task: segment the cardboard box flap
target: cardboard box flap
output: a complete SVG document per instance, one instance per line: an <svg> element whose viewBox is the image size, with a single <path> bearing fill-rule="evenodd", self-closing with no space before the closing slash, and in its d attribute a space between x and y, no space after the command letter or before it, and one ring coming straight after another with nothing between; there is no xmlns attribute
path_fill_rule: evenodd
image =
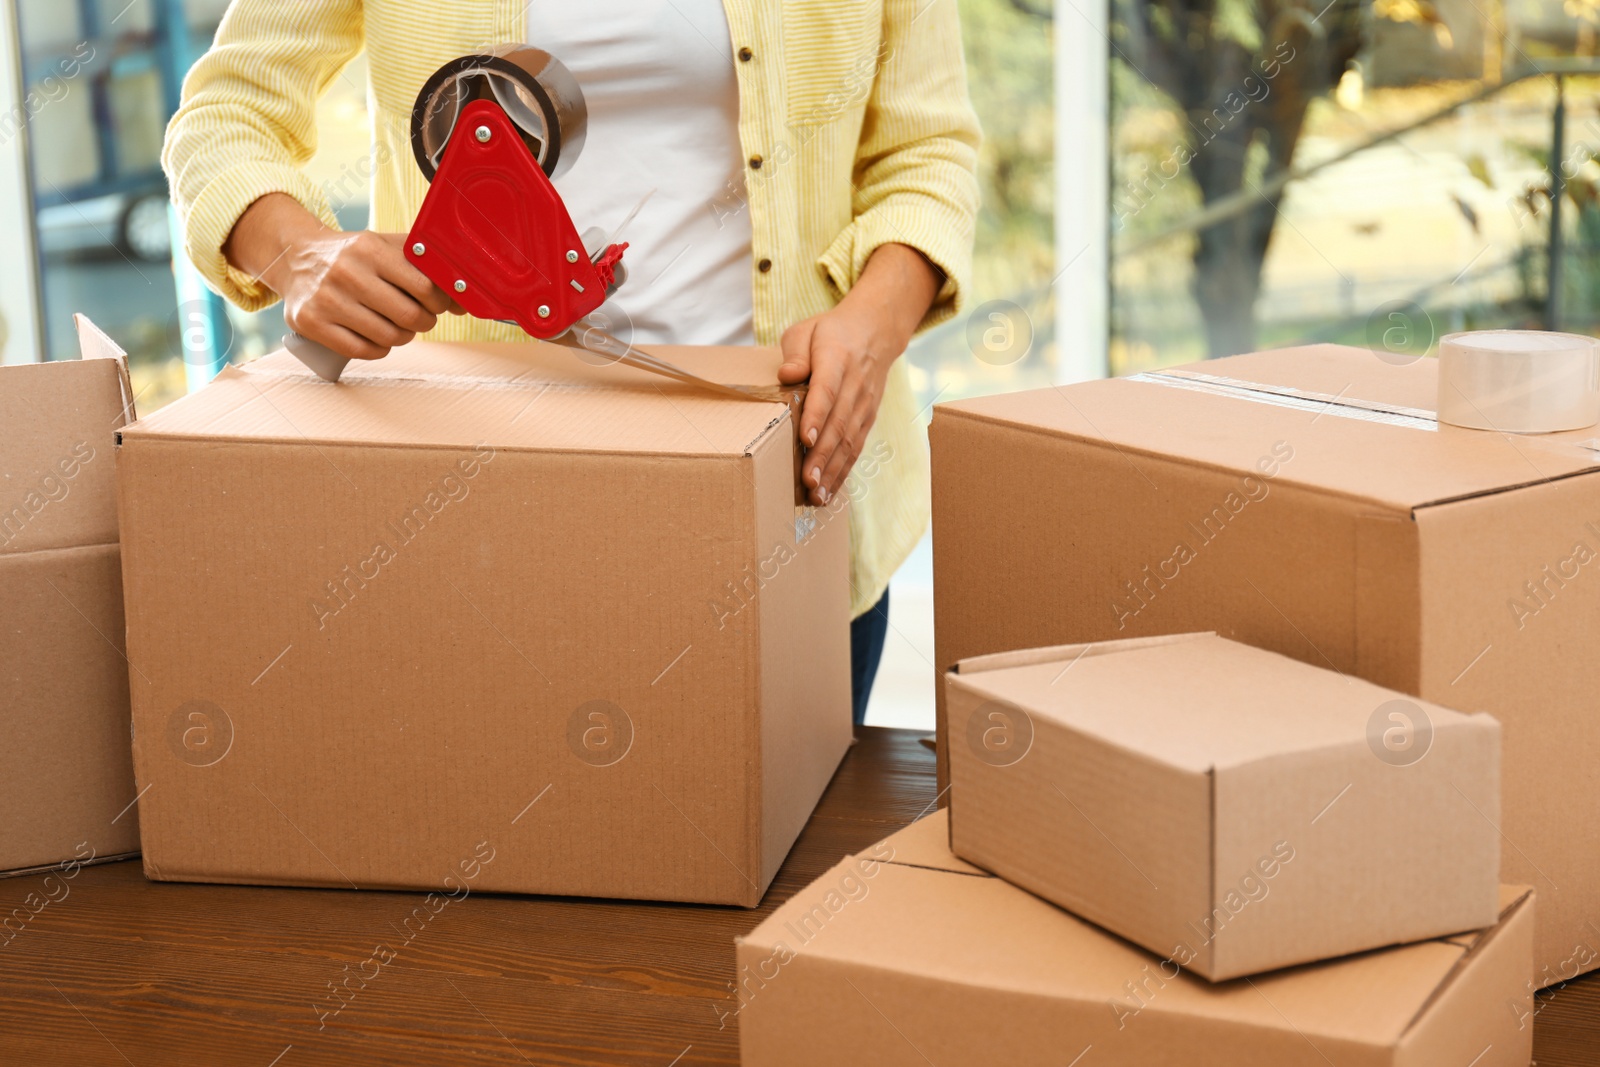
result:
<svg viewBox="0 0 1600 1067"><path fill-rule="evenodd" d="M949 849L948 819L921 818L882 842L890 850L882 853L885 862L984 877L994 877L987 872L955 856Z"/></svg>
<svg viewBox="0 0 1600 1067"><path fill-rule="evenodd" d="M1491 939L1493 934L1520 910L1531 905L1534 894L1532 886L1504 885L1499 886L1499 912L1496 926L1469 932L1443 939L1443 942L1465 949L1452 971L1451 978L1469 966ZM1418 1022L1441 996L1450 983L1447 978L1418 1010L1416 1017L1412 1021L1413 1026Z"/></svg>
<svg viewBox="0 0 1600 1067"><path fill-rule="evenodd" d="M82 316L77 317L83 360L14 365L0 370L0 554L115 543L118 539L112 451L115 433L131 418L132 403L123 353Z"/></svg>
<svg viewBox="0 0 1600 1067"><path fill-rule="evenodd" d="M357 444L468 448L483 443L507 449L698 456L742 456L787 416L783 403L733 400L553 344L449 344L418 342L396 350L382 361L352 361L340 384L324 383L284 351L225 371L207 388L169 406L127 430L127 437L226 438L280 443ZM705 378L729 384L773 384L780 356L774 351L730 348L660 347L651 352Z"/></svg>
<svg viewBox="0 0 1600 1067"><path fill-rule="evenodd" d="M846 861L782 905L743 941L747 945L880 970L913 974L1000 990L1089 1003L1104 1011L1110 1033L1116 1030L1116 1016L1105 1006L1128 996L1128 984L1144 981L1160 967L1158 958L1000 879L968 877L926 866L881 864L863 894L830 911L821 901L843 878L858 877L859 857ZM1157 994L1144 1000L1143 1012L1176 1014L1377 1047L1394 1046L1452 979L1470 949L1444 941L1429 941L1215 984L1185 972L1163 977ZM940 811L913 825L916 848L940 837L948 826L947 812ZM911 849L903 830L876 848Z"/></svg>
<svg viewBox="0 0 1600 1067"><path fill-rule="evenodd" d="M983 697L1053 719L1130 752L1199 775L1293 752L1365 744L1367 725L1375 709L1396 697L1393 692L1363 680L1320 670L1293 659L1206 633L1105 643L1088 656L1082 644L1028 653L1045 658L1015 666L1006 665L1007 654L963 660L953 683ZM1426 710L1435 730L1471 725L1474 718L1437 705L1413 701Z"/></svg>
<svg viewBox="0 0 1600 1067"><path fill-rule="evenodd" d="M1534 891L1532 887L1523 885L1503 885L1499 886L1499 912L1502 920L1522 905L1524 901L1532 898ZM1478 943L1488 931L1484 930L1466 932L1444 939L1470 949Z"/></svg>
<svg viewBox="0 0 1600 1067"><path fill-rule="evenodd" d="M1277 442L1293 449L1293 461L1276 465L1275 481L1331 492L1401 511L1591 472L1600 461L1594 428L1558 434L1519 436L1440 425L1434 416L1437 361L1422 358L1400 367L1367 350L1337 345L1317 345L1227 358L1075 386L1071 397L1059 387L941 404L941 413L989 420L1119 450L1152 484L1159 484L1159 468L1144 457L1180 457L1186 462L1254 475ZM1243 404L1253 406L1248 418L1240 418Z"/></svg>
<svg viewBox="0 0 1600 1067"><path fill-rule="evenodd" d="M82 360L109 359L115 363L120 381L123 402L120 414L123 425L136 419L133 390L127 364L126 352L84 314L74 314L73 318Z"/></svg>
<svg viewBox="0 0 1600 1067"><path fill-rule="evenodd" d="M1108 654L1213 636L1215 632L1206 631L1193 633L1162 635L1008 651L966 658L958 662L952 670L965 676L982 672L1049 662L1070 665L1085 656Z"/></svg>

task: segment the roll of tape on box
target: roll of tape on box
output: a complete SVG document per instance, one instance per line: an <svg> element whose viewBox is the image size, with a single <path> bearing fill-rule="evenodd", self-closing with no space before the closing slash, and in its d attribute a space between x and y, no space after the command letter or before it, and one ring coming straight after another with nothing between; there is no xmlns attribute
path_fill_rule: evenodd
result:
<svg viewBox="0 0 1600 1067"><path fill-rule="evenodd" d="M579 82L563 64L545 51L524 45L509 44L453 60L434 73L420 90L411 119L411 139L416 160L426 179L432 181L446 145L465 106L475 99L492 99L504 109L545 173L553 179L565 173L580 154L587 130L587 107Z"/></svg>
<svg viewBox="0 0 1600 1067"><path fill-rule="evenodd" d="M1438 382L1438 417L1440 421L1467 428L1519 433L1544 433L1589 427L1600 421L1600 344L1595 338L1572 334L1527 330L1493 330L1449 334L1441 339Z"/></svg>

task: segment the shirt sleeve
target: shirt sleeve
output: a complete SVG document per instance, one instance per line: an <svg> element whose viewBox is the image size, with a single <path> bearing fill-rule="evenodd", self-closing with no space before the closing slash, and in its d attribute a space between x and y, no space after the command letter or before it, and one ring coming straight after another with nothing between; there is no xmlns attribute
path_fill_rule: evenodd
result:
<svg viewBox="0 0 1600 1067"><path fill-rule="evenodd" d="M363 45L362 0L233 0L210 48L185 79L180 107L168 126L161 160L182 224L184 251L210 284L229 300L250 312L274 303L278 296L255 278L228 265L221 250L238 219L255 200L274 191L291 196L333 228L337 225L326 195L301 169L316 151L315 103Z"/></svg>
<svg viewBox="0 0 1600 1067"><path fill-rule="evenodd" d="M885 0L882 59L868 100L853 173L853 221L835 239L819 260L820 268L841 293L849 290L878 246L898 242L917 249L943 272L946 280L919 329L926 329L960 312L971 278L972 252L979 198L975 164L982 133L969 99L956 0Z"/></svg>

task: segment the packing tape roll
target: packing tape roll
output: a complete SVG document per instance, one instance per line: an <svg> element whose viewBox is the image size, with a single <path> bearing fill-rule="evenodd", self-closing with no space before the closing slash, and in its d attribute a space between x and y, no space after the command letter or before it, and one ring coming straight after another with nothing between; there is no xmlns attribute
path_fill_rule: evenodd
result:
<svg viewBox="0 0 1600 1067"><path fill-rule="evenodd" d="M1519 433L1544 433L1585 428L1600 422L1600 341L1583 335L1527 330L1493 330L1449 334L1441 339L1438 381L1438 419L1460 427Z"/></svg>
<svg viewBox="0 0 1600 1067"><path fill-rule="evenodd" d="M477 99L491 99L498 103L511 119L542 169L552 179L567 171L579 155L586 136L587 110L581 87L567 67L545 51L525 45L505 44L481 53L459 57L440 68L422 86L414 106L411 121L411 143L420 170L431 183L463 107Z"/></svg>

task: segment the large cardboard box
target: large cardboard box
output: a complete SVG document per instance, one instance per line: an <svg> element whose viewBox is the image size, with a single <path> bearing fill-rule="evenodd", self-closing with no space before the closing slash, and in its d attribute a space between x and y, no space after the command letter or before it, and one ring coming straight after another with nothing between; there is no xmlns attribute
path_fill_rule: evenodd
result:
<svg viewBox="0 0 1600 1067"><path fill-rule="evenodd" d="M1526 886L1502 890L1498 923L1486 930L1213 985L953 856L945 845L947 820L941 811L842 863L780 907L738 945L737 1010L743 1067L967 1065L1145 1067L1164 1063L1201 1067L1526 1067L1531 1057L1533 894Z"/></svg>
<svg viewBox="0 0 1600 1067"><path fill-rule="evenodd" d="M1433 418L1436 362L1391 363L1363 349L1322 345L1231 358L1164 372L939 405L932 423L937 664L1003 650L1207 630L1462 711L1491 713L1502 725L1502 880L1535 885L1541 895L1537 959L1541 986L1600 965L1600 714L1600 594L1600 475L1593 431L1514 437L1441 425ZM948 744L941 746L941 777L948 775Z"/></svg>
<svg viewBox="0 0 1600 1067"><path fill-rule="evenodd" d="M83 360L0 367L0 638L0 872L124 856L138 850L138 820L129 738L129 672L124 656L123 613L113 461L114 434L132 415L132 396L121 351L85 319L78 318Z"/></svg>
<svg viewBox="0 0 1600 1067"><path fill-rule="evenodd" d="M1211 634L1190 634L1001 653L961 661L945 678L951 724L951 847L954 853L1213 981L1494 925L1499 907L1499 726L1488 715L1466 715ZM1414 761L1421 722L1429 723L1426 758Z"/></svg>
<svg viewBox="0 0 1600 1067"><path fill-rule="evenodd" d="M441 889L471 868L474 889L755 905L849 745L847 514L794 506L794 429L785 404L730 400L549 345L414 344L326 384L284 353L224 372L211 386L124 430L118 452L131 663L144 679L133 700L146 872L156 879ZM774 382L777 353L733 348L662 351L701 376L733 383Z"/></svg>

